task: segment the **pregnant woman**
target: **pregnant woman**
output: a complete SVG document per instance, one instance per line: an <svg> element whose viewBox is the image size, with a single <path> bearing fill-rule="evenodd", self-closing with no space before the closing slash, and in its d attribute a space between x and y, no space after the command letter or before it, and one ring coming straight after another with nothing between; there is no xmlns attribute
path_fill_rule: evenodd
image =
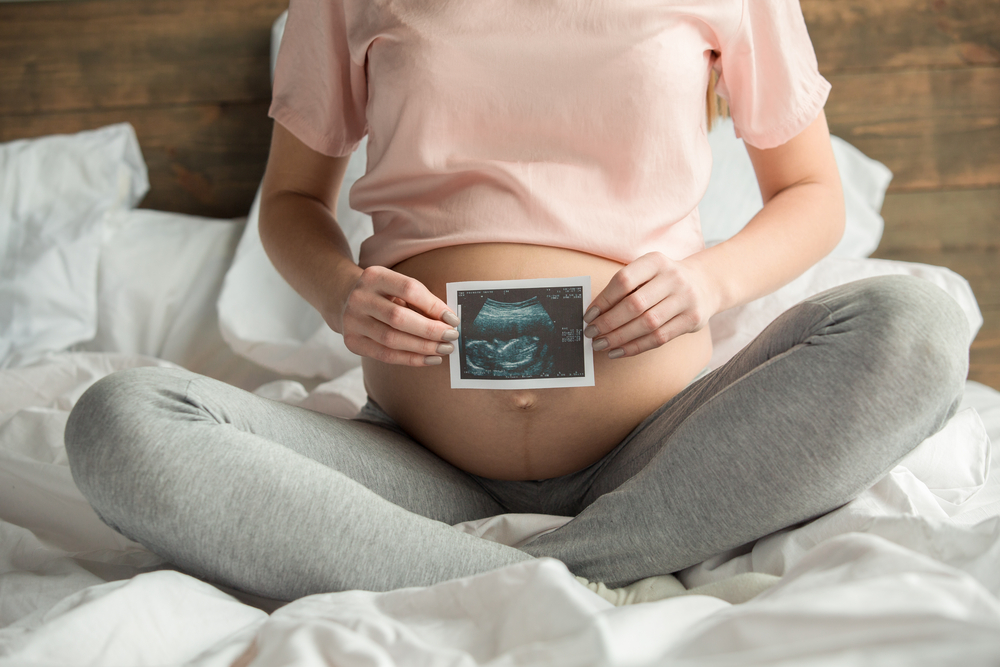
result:
<svg viewBox="0 0 1000 667"><path fill-rule="evenodd" d="M967 364L968 325L958 306L935 286L901 277L861 281L815 296L782 315L728 363L708 374L711 315L775 291L827 254L843 234L844 204L823 110L827 92L796 0L594 1L568 0L293 0L275 74L272 149L263 185L260 233L273 264L362 358L369 402L354 420L339 419L265 400L184 370L138 369L109 376L81 398L67 425L66 441L75 480L105 522L191 573L280 600L344 589L384 590L437 583L538 557L558 558L577 576L616 587L683 568L840 506L871 485L949 418L960 400ZM595 352L593 387L505 390L451 389L445 358L457 348L459 321L444 302L448 282L554 278L590 276L594 297L580 315ZM706 250L696 209L712 169L705 116L713 72L754 165L765 206L740 233ZM462 534L449 525L509 511L573 516L567 524L516 549ZM352 207L371 214L375 229L355 261L333 213L349 156L367 134L368 168L350 193Z"/></svg>

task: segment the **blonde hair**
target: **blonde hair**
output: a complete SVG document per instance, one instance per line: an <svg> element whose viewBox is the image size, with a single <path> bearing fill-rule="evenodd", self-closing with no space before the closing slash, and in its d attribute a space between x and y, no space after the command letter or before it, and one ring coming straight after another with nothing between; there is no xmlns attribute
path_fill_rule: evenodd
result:
<svg viewBox="0 0 1000 667"><path fill-rule="evenodd" d="M711 131L714 121L719 118L725 117L729 117L729 111L727 102L716 94L715 88L718 78L718 73L713 69L710 74L707 90L706 97L707 130Z"/></svg>

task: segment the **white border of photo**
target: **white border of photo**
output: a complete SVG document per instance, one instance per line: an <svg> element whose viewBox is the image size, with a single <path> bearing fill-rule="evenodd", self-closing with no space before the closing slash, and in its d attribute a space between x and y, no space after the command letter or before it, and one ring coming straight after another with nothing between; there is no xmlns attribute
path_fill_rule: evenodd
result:
<svg viewBox="0 0 1000 667"><path fill-rule="evenodd" d="M538 388L550 388L594 386L593 346L591 339L582 335L584 306L590 303L591 295L591 284L590 275L577 277L492 281L471 281L448 283L446 285L448 307L462 319L457 296L460 291L549 288L562 287L582 287L580 319L581 337L583 344L584 366L585 375L576 377L560 377L517 379L462 379L461 374L461 356L458 348L450 356L450 375L452 388L492 389L504 390Z"/></svg>

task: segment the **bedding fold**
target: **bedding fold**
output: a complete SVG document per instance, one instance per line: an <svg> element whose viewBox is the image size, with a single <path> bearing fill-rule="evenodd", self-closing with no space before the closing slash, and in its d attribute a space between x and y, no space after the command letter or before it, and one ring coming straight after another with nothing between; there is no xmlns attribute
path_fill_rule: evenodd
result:
<svg viewBox="0 0 1000 667"><path fill-rule="evenodd" d="M685 587L729 587L739 574L754 572L782 577L776 586L744 604L732 605L712 596L690 595L617 609L581 586L560 562L544 559L430 587L377 594L357 591L312 596L286 605L270 616L210 585L164 566L160 559L104 527L72 486L60 438L66 414L86 387L117 368L168 363L136 355L58 354L35 366L0 373L0 607L0 664L92 665L229 665L241 654L258 667L285 664L522 665L763 664L829 664L861 646L872 659L909 664L933 664L944 656L975 666L1000 653L1000 573L1000 478L989 466L992 434L1000 434L1000 393L969 382L969 404L878 483L849 504L814 521L770 535L741 550L721 555L678 574ZM259 393L318 409L350 411L363 387L359 373L308 392L298 384L264 385ZM537 515L504 515L454 527L478 536L516 545L561 525L568 518Z"/></svg>

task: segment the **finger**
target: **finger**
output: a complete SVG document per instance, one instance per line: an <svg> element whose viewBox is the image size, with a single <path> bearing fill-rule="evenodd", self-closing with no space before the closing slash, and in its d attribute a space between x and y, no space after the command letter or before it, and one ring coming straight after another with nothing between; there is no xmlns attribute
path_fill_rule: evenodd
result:
<svg viewBox="0 0 1000 667"><path fill-rule="evenodd" d="M454 346L451 342L430 340L411 334L373 318L368 318L360 321L358 327L353 330L359 335L374 341L378 344L389 349L416 353L424 356L437 355L447 355L454 351ZM420 315L410 312L415 317L425 319ZM399 309L405 311L408 309Z"/></svg>
<svg viewBox="0 0 1000 667"><path fill-rule="evenodd" d="M452 341L458 338L458 331L453 327L438 320L432 320L420 312L410 308L408 303L401 298L387 293L394 282L397 288L401 285L393 276L407 280L412 280L404 276L382 269L380 273L367 273L363 275L358 287L351 292L344 315L344 331L351 329L345 322L352 321L357 325L370 326L364 319L371 317L389 326L428 340L441 341Z"/></svg>
<svg viewBox="0 0 1000 667"><path fill-rule="evenodd" d="M380 286L383 294L392 298L402 299L409 306L433 320L440 321L446 321L450 326L457 327L459 323L457 317L442 300L437 297L419 281L399 273L387 269Z"/></svg>
<svg viewBox="0 0 1000 667"><path fill-rule="evenodd" d="M631 341L641 338L659 330L662 326L678 316L684 309L682 301L676 296L671 296L642 313L638 317L627 322L622 326L603 334L594 341L595 347L598 351L605 349L613 349L621 347Z"/></svg>
<svg viewBox="0 0 1000 667"><path fill-rule="evenodd" d="M452 341L458 338L458 333L456 329L441 321L432 320L423 314L397 302L377 297L369 304L365 312L375 321L392 329L426 341ZM361 322L363 326L371 330L372 323Z"/></svg>
<svg viewBox="0 0 1000 667"><path fill-rule="evenodd" d="M635 356L643 352L655 349L691 330L690 324L684 320L687 319L682 315L675 317L652 332L634 339L620 346L611 348L608 355L611 359Z"/></svg>
<svg viewBox="0 0 1000 667"><path fill-rule="evenodd" d="M642 319L645 314L653 309L670 295L670 280L662 276L657 276L631 293L623 297L620 301L589 324L585 330L585 335L592 338L603 336L620 328L631 322ZM642 334L646 334L653 329L649 329Z"/></svg>
<svg viewBox="0 0 1000 667"><path fill-rule="evenodd" d="M390 349L367 337L358 337L358 339L347 346L351 351L362 356L372 358L387 364L421 367L441 365L444 357L436 355L424 355L407 351Z"/></svg>
<svg viewBox="0 0 1000 667"><path fill-rule="evenodd" d="M592 323L601 313L606 313L628 295L657 275L657 266L652 256L644 255L618 271L600 294L592 302L585 313L585 321Z"/></svg>

